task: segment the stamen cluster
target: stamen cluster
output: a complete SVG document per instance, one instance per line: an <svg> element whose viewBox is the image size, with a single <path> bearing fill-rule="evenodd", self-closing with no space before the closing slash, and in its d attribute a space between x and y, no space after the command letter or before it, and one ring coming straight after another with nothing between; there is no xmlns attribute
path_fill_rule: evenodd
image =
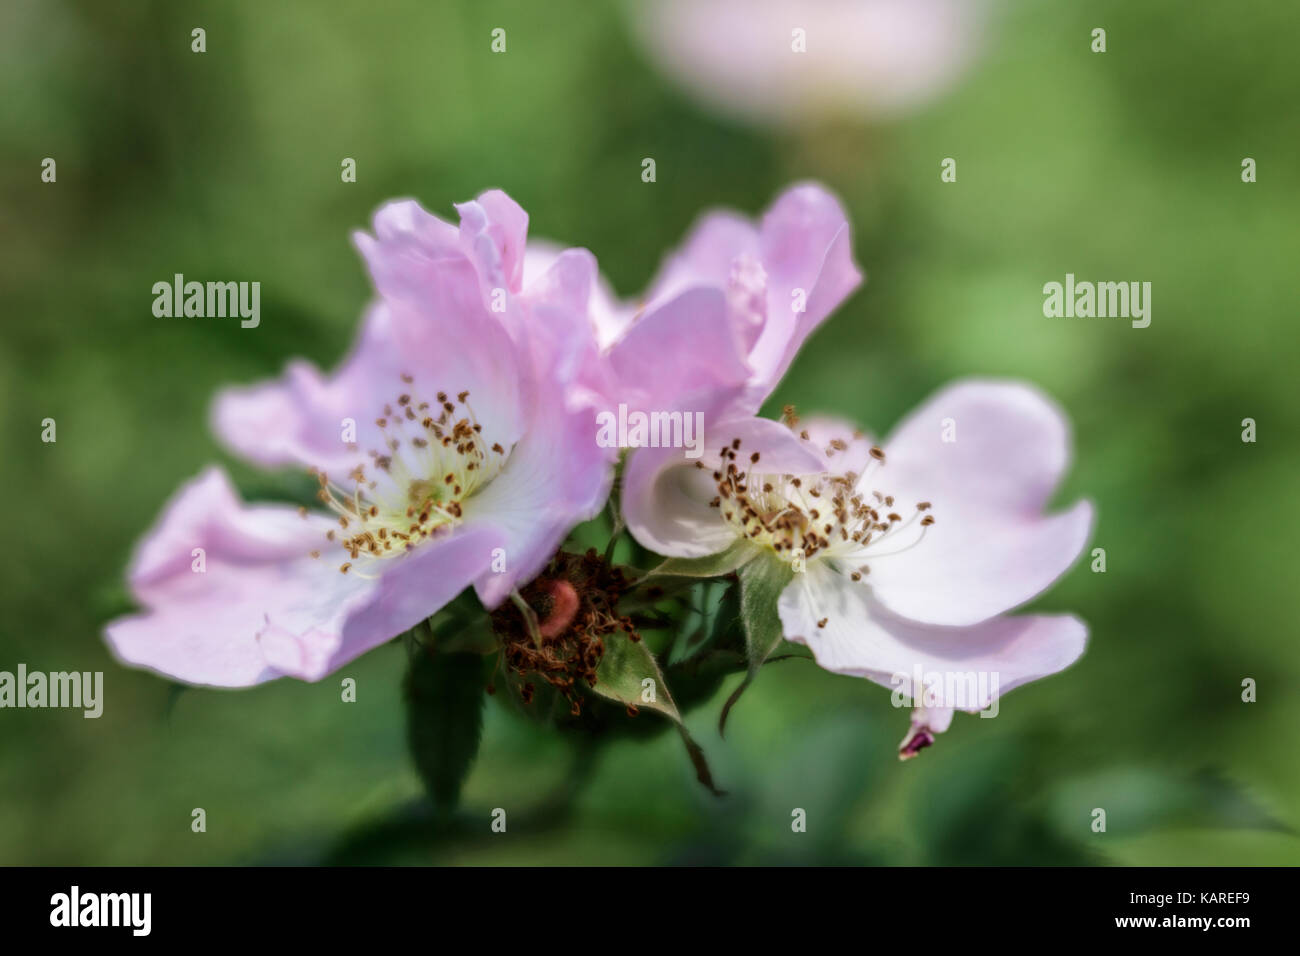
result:
<svg viewBox="0 0 1300 956"><path fill-rule="evenodd" d="M381 559L400 555L457 525L463 517L462 503L499 473L508 453L498 442L488 446L464 390L453 398L439 390L435 403L421 401L405 389L375 422L385 437L383 450L369 450L372 473L360 464L349 473L350 490L332 481L324 471L316 471L319 500L338 516L339 530L326 533L327 541L340 546L349 558L338 569L347 574L359 559ZM413 378L404 374L402 381L409 386Z"/></svg>
<svg viewBox="0 0 1300 956"><path fill-rule="evenodd" d="M719 450L720 466L711 473L718 493L710 502L741 537L767 547L791 561L798 555L805 560L818 556L856 561L899 553L917 545L934 521L930 502L919 502L906 519L894 497L871 487L887 458L879 446L869 448L869 463L861 475L855 471L808 475L764 472L759 451L745 456L742 438L736 438ZM829 460L848 451L849 444L836 437L822 450ZM851 572L852 580L860 580L871 569L864 563ZM804 441L812 440L808 430L798 433ZM903 548L882 550L905 540ZM787 424L794 430L792 413Z"/></svg>

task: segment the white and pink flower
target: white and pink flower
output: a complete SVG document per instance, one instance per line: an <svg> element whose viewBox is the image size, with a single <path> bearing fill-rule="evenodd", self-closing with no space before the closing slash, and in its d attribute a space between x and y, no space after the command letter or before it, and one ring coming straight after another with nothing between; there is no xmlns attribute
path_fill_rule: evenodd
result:
<svg viewBox="0 0 1300 956"><path fill-rule="evenodd" d="M470 584L492 609L543 567L574 525L598 512L608 493L611 471L608 453L596 445L591 415L582 408L581 385L597 356L586 304L597 277L594 259L584 250L566 250L525 286L526 215L508 196L492 191L461 207L459 229L406 201L387 205L375 216L374 235L356 237L379 293L352 352L328 377L296 360L278 381L226 391L214 405L214 429L233 450L259 465L309 467L320 479L321 511L242 503L222 471L212 467L179 491L138 548L127 577L143 612L110 623L107 638L120 659L192 683L239 687L285 675L314 680L422 621Z"/></svg>
<svg viewBox="0 0 1300 956"><path fill-rule="evenodd" d="M911 415L879 447L847 423L825 420L783 424L757 419L722 424L713 429L702 466L670 462L622 491L630 531L642 543L665 555L700 558L748 541L757 560L783 560L795 571L779 598L779 614L785 638L808 645L820 665L833 672L865 677L921 700L923 688L912 686L912 674L995 673L991 687L1004 691L1064 669L1082 654L1087 628L1074 615L1006 615L1042 592L1074 563L1089 538L1094 512L1086 500L1054 515L1043 512L1069 463L1068 427L1062 412L1036 390L1014 382L968 381L944 389ZM917 710L899 753L908 757L949 725L953 707L941 705ZM978 712L992 700L967 701L962 709Z"/></svg>

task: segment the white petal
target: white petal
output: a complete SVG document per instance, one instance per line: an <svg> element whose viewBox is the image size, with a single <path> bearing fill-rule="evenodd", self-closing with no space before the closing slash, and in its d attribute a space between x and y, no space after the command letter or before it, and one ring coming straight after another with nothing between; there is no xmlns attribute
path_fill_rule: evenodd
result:
<svg viewBox="0 0 1300 956"><path fill-rule="evenodd" d="M832 570L825 562L813 562L805 572L796 574L780 598L779 611L786 639L808 645L821 666L837 673L862 676L888 687L902 687L910 694L915 674L944 676L986 675L983 688L999 693L1066 668L1082 654L1086 639L1086 625L1071 615L1002 616L971 627L933 627L895 617L873 600L864 582L854 582ZM989 699L968 700L961 710L983 710Z"/></svg>

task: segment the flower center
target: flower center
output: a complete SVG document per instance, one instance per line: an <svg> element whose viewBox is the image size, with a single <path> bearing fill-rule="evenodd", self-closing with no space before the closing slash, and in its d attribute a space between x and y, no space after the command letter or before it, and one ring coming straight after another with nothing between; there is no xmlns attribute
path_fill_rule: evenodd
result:
<svg viewBox="0 0 1300 956"><path fill-rule="evenodd" d="M348 557L338 570L347 574L358 560L366 562L403 555L424 541L447 533L463 519L462 503L498 475L509 453L498 443L488 446L464 390L454 397L439 391L433 404L407 391L385 406L376 423L385 437L384 451L370 450L371 465L357 465L347 477L351 488L331 480L323 471L315 471L320 487L317 498L338 516L339 529L327 533L328 542L341 547ZM403 374L402 381L409 386L413 378Z"/></svg>
<svg viewBox="0 0 1300 956"><path fill-rule="evenodd" d="M895 497L873 488L885 461L884 450L871 446L868 465L861 474L851 470L840 473L804 476L763 472L758 451L742 459L742 442L738 437L720 451L722 465L712 474L718 494L710 502L739 536L769 548L788 561L818 557L842 561L856 582L871 570L866 561L890 556L917 546L935 521L929 501L917 503L912 510L896 504ZM848 443L836 438L824 450L829 459L848 450ZM806 430L800 436L809 441Z"/></svg>

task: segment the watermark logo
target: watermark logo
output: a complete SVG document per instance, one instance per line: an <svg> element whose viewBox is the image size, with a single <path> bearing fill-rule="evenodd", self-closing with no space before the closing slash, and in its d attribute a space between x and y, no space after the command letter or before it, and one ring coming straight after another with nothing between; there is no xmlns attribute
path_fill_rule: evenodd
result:
<svg viewBox="0 0 1300 956"><path fill-rule="evenodd" d="M891 700L894 707L950 708L956 710L972 711L979 710L981 717L989 718L998 716L999 710L1000 676L998 672L978 671L959 672L955 671L925 671L921 665L915 665L911 675L897 673L890 677L890 685L893 689Z"/></svg>
<svg viewBox="0 0 1300 956"><path fill-rule="evenodd" d="M240 317L242 328L256 328L260 323L260 281L195 282L185 282L183 274L177 273L172 282L160 281L153 284L152 291L154 296L153 313L156 317L210 317L215 318Z"/></svg>
<svg viewBox="0 0 1300 956"><path fill-rule="evenodd" d="M56 893L51 898L50 925L56 927L131 927L134 936L149 936L151 929L151 893L81 893L77 885L73 885L68 893Z"/></svg>
<svg viewBox="0 0 1300 956"><path fill-rule="evenodd" d="M601 448L658 448L663 447L684 448L686 459L699 459L703 453L703 412L645 412L637 410L629 412L626 404L619 404L617 413L608 410L599 412L595 418L598 426L597 443Z"/></svg>
<svg viewBox="0 0 1300 956"><path fill-rule="evenodd" d="M1151 321L1151 282L1076 282L1074 274L1067 273L1065 283L1049 282L1043 286L1044 301L1043 310L1044 317L1112 317L1129 318L1133 328L1147 328Z"/></svg>
<svg viewBox="0 0 1300 956"><path fill-rule="evenodd" d="M16 673L0 670L0 708L68 708L83 709L85 718L100 718L103 710L103 672L28 672L26 663L19 663Z"/></svg>

